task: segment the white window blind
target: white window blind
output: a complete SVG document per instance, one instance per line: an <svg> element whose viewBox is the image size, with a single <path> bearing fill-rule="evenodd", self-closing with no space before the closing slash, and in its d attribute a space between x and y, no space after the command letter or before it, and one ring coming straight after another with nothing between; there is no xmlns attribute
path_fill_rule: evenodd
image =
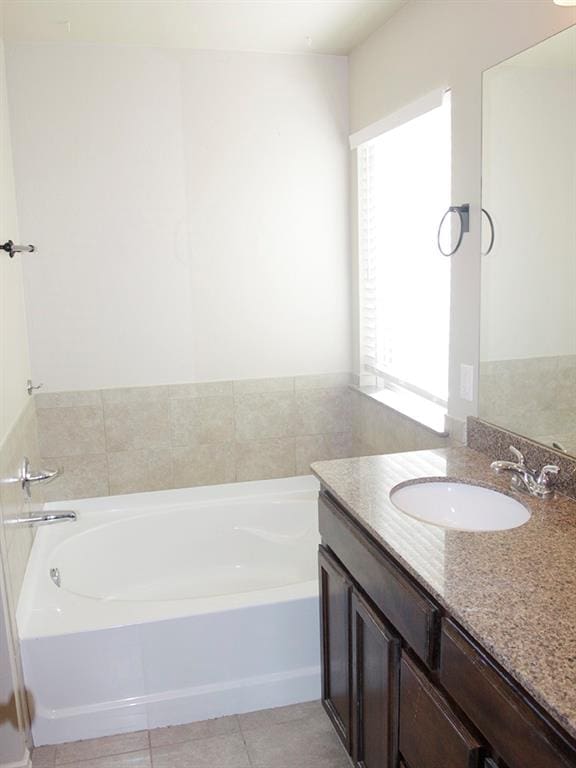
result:
<svg viewBox="0 0 576 768"><path fill-rule="evenodd" d="M416 114L417 109L403 111L411 117L402 123L395 115L388 119L390 129L358 144L358 179L361 349L363 370L441 404L447 402L450 286L450 261L439 253L436 242L438 223L450 204L451 156L451 114L449 93L442 100L429 98L421 101L424 113Z"/></svg>

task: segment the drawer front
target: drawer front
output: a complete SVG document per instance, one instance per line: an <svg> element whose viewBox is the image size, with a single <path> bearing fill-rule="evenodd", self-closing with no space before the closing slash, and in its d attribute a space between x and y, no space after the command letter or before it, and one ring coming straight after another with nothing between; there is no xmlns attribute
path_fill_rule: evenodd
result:
<svg viewBox="0 0 576 768"><path fill-rule="evenodd" d="M394 563L366 538L360 529L325 494L321 494L319 501L319 523L323 543L331 549L362 588L415 653L430 667L434 667L436 643L439 626L439 613L434 603L406 577Z"/></svg>
<svg viewBox="0 0 576 768"><path fill-rule="evenodd" d="M403 655L401 663L400 704L400 727L399 744L401 754L407 764L418 768L480 768L482 746L459 720L444 697L418 669L407 656Z"/></svg>
<svg viewBox="0 0 576 768"><path fill-rule="evenodd" d="M540 768L567 768L576 766L576 752L548 720L539 715L524 696L506 680L482 651L476 647L457 625L449 619L445 619L442 624L440 678L443 686L510 768L524 768L528 765Z"/></svg>

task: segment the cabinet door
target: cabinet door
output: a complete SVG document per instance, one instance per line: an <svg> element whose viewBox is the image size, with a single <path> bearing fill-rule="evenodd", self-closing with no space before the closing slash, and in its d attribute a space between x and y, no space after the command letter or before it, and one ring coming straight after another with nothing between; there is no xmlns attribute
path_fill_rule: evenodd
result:
<svg viewBox="0 0 576 768"><path fill-rule="evenodd" d="M359 768L395 768L398 760L398 702L400 643L399 638L386 626L361 597L354 592L352 598L353 688L355 709L354 716L354 761Z"/></svg>
<svg viewBox="0 0 576 768"><path fill-rule="evenodd" d="M319 550L319 568L321 619L322 683L322 701L341 739L349 752L351 748L351 720L350 617L351 583L345 572L322 545Z"/></svg>
<svg viewBox="0 0 576 768"><path fill-rule="evenodd" d="M403 758L411 768L480 768L483 747L461 721L444 696L427 678L407 655L403 654L401 660L399 734L399 747Z"/></svg>

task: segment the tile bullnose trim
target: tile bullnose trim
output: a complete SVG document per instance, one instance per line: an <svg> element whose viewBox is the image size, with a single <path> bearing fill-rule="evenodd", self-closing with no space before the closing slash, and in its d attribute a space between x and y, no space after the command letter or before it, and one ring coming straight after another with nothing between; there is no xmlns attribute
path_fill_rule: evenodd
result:
<svg viewBox="0 0 576 768"><path fill-rule="evenodd" d="M522 451L526 459L527 464L533 467L540 467L546 464L556 464L561 468L555 487L557 492L576 500L576 458L562 453L535 441L484 421L476 417L467 417L467 446L487 455L493 460L506 460L510 459L509 448L511 444Z"/></svg>

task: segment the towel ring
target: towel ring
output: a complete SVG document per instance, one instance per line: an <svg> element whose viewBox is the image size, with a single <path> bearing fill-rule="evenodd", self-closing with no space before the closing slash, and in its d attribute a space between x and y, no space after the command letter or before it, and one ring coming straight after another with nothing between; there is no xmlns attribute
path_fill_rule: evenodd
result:
<svg viewBox="0 0 576 768"><path fill-rule="evenodd" d="M469 204L464 204L459 206L451 206L442 217L438 230L437 241L438 249L443 256L449 257L455 254L461 246L464 234L469 232L469 222L470 208ZM458 215L460 222L460 229L458 238L455 246L451 251L446 252L442 249L441 242L441 233L444 222L448 216L454 212Z"/></svg>
<svg viewBox="0 0 576 768"><path fill-rule="evenodd" d="M490 242L488 247L486 251L481 251L481 255L484 256L488 255L492 250L494 245L495 239L495 231L494 222L491 216L485 208L482 208L481 211L486 217L488 221L490 228L491 235L490 236Z"/></svg>

